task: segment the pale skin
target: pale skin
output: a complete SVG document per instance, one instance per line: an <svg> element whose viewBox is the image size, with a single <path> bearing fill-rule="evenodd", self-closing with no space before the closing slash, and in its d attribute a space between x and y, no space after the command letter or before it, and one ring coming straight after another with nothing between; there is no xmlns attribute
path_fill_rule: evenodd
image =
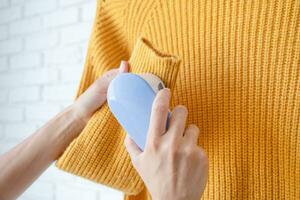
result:
<svg viewBox="0 0 300 200"><path fill-rule="evenodd" d="M142 152L130 137L127 135L125 142L126 147L131 157L131 161L145 183L151 195L153 200L162 200L166 199L179 200L199 200L204 191L208 175L208 159L203 149L197 145L199 133L199 129L195 124L191 124L186 127L186 123L188 112L186 106L178 105L172 110L170 120L169 127L167 131L165 129L169 107L169 103L171 94L169 89L164 89L159 91L153 103L147 139L144 151Z"/></svg>
<svg viewBox="0 0 300 200"><path fill-rule="evenodd" d="M134 166L144 181L154 200L172 199L177 200L199 200L204 190L207 178L208 170L208 161L205 153L202 148L196 146L199 130L196 125L189 125L185 130L185 123L188 112L184 106L177 106L172 111L169 129L166 132L163 128L165 124L167 111L169 106L170 92L168 89L163 89L158 94L154 101L151 115L151 119L145 151L143 153L128 136L125 141L126 147L131 157ZM80 133L92 115L97 110L105 103L107 90L110 81L119 73L128 72L128 62L122 62L119 68L110 70L105 73L92 84L75 102L60 113L24 141L6 153L0 156L0 200L7 200L15 199L23 193L63 152L66 148Z"/></svg>

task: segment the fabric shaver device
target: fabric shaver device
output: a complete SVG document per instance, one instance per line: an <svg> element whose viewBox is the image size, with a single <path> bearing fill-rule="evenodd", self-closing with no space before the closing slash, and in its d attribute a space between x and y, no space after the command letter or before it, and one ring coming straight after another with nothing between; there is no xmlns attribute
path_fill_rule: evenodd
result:
<svg viewBox="0 0 300 200"><path fill-rule="evenodd" d="M108 105L111 111L119 123L127 133L135 142L141 150L144 150L145 145L149 126L152 107L153 102L156 95L159 90L165 87L164 83L156 76L150 73L141 74L127 73L119 73L110 83L107 93L107 99ZM168 127L170 114L169 110L166 126L166 130Z"/></svg>

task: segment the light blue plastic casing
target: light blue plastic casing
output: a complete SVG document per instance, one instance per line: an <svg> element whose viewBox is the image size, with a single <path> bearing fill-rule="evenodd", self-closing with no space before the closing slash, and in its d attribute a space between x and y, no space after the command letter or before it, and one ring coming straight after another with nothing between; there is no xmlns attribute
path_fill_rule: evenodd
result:
<svg viewBox="0 0 300 200"><path fill-rule="evenodd" d="M107 97L108 105L111 111L120 124L140 148L143 151L145 146L151 113L152 106L156 93L152 88L149 83L140 76L136 74L130 73L120 73L111 81L108 88ZM169 111L166 129L168 128L170 112Z"/></svg>

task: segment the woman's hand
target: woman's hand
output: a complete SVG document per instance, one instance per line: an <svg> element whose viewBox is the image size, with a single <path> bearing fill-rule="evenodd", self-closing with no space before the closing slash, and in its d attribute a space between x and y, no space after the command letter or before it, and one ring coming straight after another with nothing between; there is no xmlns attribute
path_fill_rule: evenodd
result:
<svg viewBox="0 0 300 200"><path fill-rule="evenodd" d="M108 87L111 80L119 73L128 72L128 64L126 61L122 61L119 68L117 69L113 69L106 72L91 85L74 103L73 106L79 118L83 120L85 122L87 122L94 112L99 108L106 102L107 92Z"/></svg>
<svg viewBox="0 0 300 200"><path fill-rule="evenodd" d="M51 120L24 141L6 153L0 156L0 200L7 200L16 199L26 188L30 186L35 179L45 170L49 167L50 164L60 156L67 147L82 130L91 116L106 100L106 94L109 83L119 72L125 72L128 70L128 66L127 62L122 62L120 68L108 71L91 85L73 104L57 115Z"/></svg>
<svg viewBox="0 0 300 200"><path fill-rule="evenodd" d="M178 106L174 108L171 114L169 127L166 132L165 128L169 106L170 94L169 89L164 89L159 91L153 103L149 128L146 145L143 153L127 134L125 142L126 147L131 157L132 163L144 181L154 200L163 200L167 199L178 200L199 200L205 188L208 175L208 159L203 149L197 145L199 130L197 126L191 124L185 130L185 125L188 112L185 106Z"/></svg>

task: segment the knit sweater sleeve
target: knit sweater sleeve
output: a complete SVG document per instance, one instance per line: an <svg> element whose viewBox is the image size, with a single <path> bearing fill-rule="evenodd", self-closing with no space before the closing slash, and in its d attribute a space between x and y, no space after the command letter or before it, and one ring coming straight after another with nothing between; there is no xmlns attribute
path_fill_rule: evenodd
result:
<svg viewBox="0 0 300 200"><path fill-rule="evenodd" d="M143 181L133 167L131 163L130 158L123 144L126 133L116 120L110 111L106 102L99 110L95 112L80 135L73 141L58 160L56 166L65 171L114 188L122 191L128 194L138 194L144 187ZM159 76L168 88L172 91L175 85L180 63L179 58L161 52L151 45L150 41L142 37L138 38L131 53L126 56L126 50L124 50L125 42L122 37L122 33L118 31L121 26L117 20L109 17L106 12L105 8L100 6L97 10L97 15L93 30L89 47L86 63L78 92L78 96L99 76L107 70L119 64L122 59L129 57L130 71L137 74L144 73L151 73ZM113 26L105 20L111 20L116 23ZM103 26L98 28L99 24Z"/></svg>

